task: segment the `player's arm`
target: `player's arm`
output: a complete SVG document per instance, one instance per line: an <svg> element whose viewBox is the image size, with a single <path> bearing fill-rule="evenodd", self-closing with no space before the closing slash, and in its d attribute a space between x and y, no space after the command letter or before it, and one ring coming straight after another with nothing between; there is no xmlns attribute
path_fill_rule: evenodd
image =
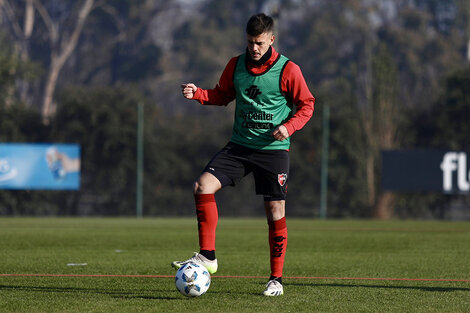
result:
<svg viewBox="0 0 470 313"><path fill-rule="evenodd" d="M283 92L292 100L296 107L296 113L285 123L273 132L274 137L279 140L277 137L285 139L290 136L296 131L301 129L309 121L313 114L315 99L308 88L299 66L292 62L289 62L286 66L283 73L281 87Z"/></svg>
<svg viewBox="0 0 470 313"><path fill-rule="evenodd" d="M219 83L212 89L203 89L198 87L191 83L182 85L183 96L188 99L193 99L198 101L204 105L226 105L235 99L235 91L233 83L233 77L236 64L238 58L232 58L227 65L224 70L219 80Z"/></svg>

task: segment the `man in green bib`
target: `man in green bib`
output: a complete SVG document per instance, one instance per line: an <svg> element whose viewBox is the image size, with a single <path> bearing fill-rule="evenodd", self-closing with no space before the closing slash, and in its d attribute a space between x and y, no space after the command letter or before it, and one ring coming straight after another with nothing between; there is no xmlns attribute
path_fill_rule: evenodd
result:
<svg viewBox="0 0 470 313"><path fill-rule="evenodd" d="M218 265L215 255L215 243L218 214L215 193L226 186L233 186L248 174L253 173L257 194L262 195L269 228L270 264L270 277L263 294L267 296L283 296L282 275L287 244L287 229L285 215L285 206L289 174L289 158L290 136L304 126L312 116L315 101L298 66L273 48L275 37L273 33L274 23L271 17L262 13L252 16L249 20L246 28L247 48L245 53L231 59L226 66L216 87L212 89L202 89L191 83L181 85L183 96L187 99L194 99L205 105L214 105L225 106L236 99L235 115L232 135L228 144L212 158L194 184L194 193L196 208L200 251L188 260L172 262L172 266L178 268L188 262L194 262L204 265L212 275L217 271Z"/></svg>

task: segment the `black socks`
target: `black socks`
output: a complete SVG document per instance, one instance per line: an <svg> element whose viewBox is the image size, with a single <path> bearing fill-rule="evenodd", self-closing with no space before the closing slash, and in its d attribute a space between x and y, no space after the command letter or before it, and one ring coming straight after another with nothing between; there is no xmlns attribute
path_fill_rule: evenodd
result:
<svg viewBox="0 0 470 313"><path fill-rule="evenodd" d="M272 276L269 278L269 281L274 280L278 281L281 285L282 283L282 277L278 277Z"/></svg>
<svg viewBox="0 0 470 313"><path fill-rule="evenodd" d="M215 250L200 250L199 254L200 254L205 257L209 260L213 261L214 260L216 259L215 254Z"/></svg>

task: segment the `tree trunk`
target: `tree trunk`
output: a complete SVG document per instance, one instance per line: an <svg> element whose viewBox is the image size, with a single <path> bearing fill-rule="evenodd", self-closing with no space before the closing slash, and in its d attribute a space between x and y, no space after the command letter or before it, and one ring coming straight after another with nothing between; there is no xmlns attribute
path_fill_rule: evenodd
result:
<svg viewBox="0 0 470 313"><path fill-rule="evenodd" d="M381 194L380 194L378 198L377 203L373 210L372 214L374 218L382 220L387 220L392 218L393 217L394 209L393 205L394 203L395 195L391 192L385 192Z"/></svg>
<svg viewBox="0 0 470 313"><path fill-rule="evenodd" d="M376 200L375 193L376 195L375 184L375 176L374 165L375 161L374 159L373 152L369 151L367 156L366 165L366 173L368 196L368 202L371 207L374 206Z"/></svg>
<svg viewBox="0 0 470 313"><path fill-rule="evenodd" d="M467 61L470 62L470 38L467 43Z"/></svg>
<svg viewBox="0 0 470 313"><path fill-rule="evenodd" d="M43 101L43 106L42 113L43 123L47 125L50 121L50 117L55 114L56 107L52 105L53 101L53 96L56 86L59 73L62 66L59 65L56 58L52 58L51 64L46 84Z"/></svg>
<svg viewBox="0 0 470 313"><path fill-rule="evenodd" d="M25 39L29 39L32 33L34 26L34 16L35 18L34 11L34 5L33 0L27 0L26 3L25 13L24 28L24 33Z"/></svg>
<svg viewBox="0 0 470 313"><path fill-rule="evenodd" d="M85 22L92 9L94 4L94 0L86 0L83 5L78 14L78 19L72 34L66 42L62 45L59 45L65 47L60 51L56 52L53 46L52 48L51 57L51 61L48 78L46 84L43 101L42 110L42 118L44 124L48 124L52 116L56 110L56 106L53 100L54 93L56 88L58 77L62 68L76 47ZM56 28L51 27L50 32ZM55 34L51 33L51 37Z"/></svg>
<svg viewBox="0 0 470 313"><path fill-rule="evenodd" d="M34 0L27 0L25 10L25 16L23 28L23 37L21 45L21 51L20 56L23 63L29 62L30 58L29 51L29 41L33 31L34 27L35 18L34 11ZM30 87L30 83L26 80L21 80L19 87L19 93L20 101L29 105L33 104L32 103L31 97L28 97Z"/></svg>

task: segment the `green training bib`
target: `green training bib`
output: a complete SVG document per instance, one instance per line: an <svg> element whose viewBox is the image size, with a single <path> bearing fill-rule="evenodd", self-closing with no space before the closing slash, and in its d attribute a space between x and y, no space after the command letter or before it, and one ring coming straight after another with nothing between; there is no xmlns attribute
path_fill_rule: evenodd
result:
<svg viewBox="0 0 470 313"><path fill-rule="evenodd" d="M254 75L247 70L245 63L246 54L242 54L238 59L233 79L236 92L236 105L233 130L231 141L238 144L254 149L275 150L287 150L290 146L290 137L283 141L276 140L272 137L272 133L276 127L284 123L291 118L293 105L285 96L282 92L281 87L281 78L283 69L289 60L284 56L280 55L271 68L261 75Z"/></svg>

